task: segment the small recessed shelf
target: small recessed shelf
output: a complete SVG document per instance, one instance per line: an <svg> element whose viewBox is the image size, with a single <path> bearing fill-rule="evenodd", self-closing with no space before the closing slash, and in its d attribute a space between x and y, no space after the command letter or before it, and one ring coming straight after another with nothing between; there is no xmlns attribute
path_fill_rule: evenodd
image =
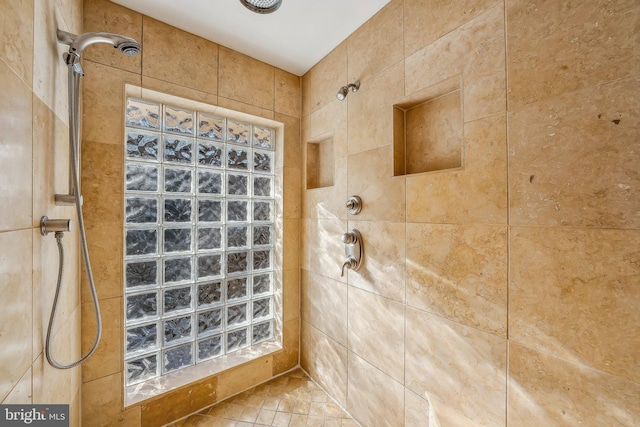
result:
<svg viewBox="0 0 640 427"><path fill-rule="evenodd" d="M333 136L314 141L307 142L306 171L307 189L330 187L334 185L334 165L333 142Z"/></svg>
<svg viewBox="0 0 640 427"><path fill-rule="evenodd" d="M458 78L444 82L420 93L414 95L393 106L394 146L394 176L462 168L463 146L463 131L462 94Z"/></svg>

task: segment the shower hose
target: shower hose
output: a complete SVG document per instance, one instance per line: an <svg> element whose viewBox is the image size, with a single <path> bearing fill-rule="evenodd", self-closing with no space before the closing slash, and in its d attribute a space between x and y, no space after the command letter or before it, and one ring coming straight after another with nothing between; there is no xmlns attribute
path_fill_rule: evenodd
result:
<svg viewBox="0 0 640 427"><path fill-rule="evenodd" d="M50 365L58 369L69 369L78 366L90 357L97 350L102 333L102 324L99 304L88 252L86 235L82 209L82 198L79 191L79 136L79 113L78 104L79 100L78 89L80 76L70 68L69 73L70 124L70 130L72 134L70 142L73 167L72 177L74 186L76 190L75 205L81 240L83 259L86 270L96 318L96 334L94 343L90 350L78 360L69 364L62 364L56 361L52 353L52 343L54 327L61 291L64 266L64 251L62 243L63 232L55 232L59 255L59 263L57 285L47 331L45 347L45 356Z"/></svg>

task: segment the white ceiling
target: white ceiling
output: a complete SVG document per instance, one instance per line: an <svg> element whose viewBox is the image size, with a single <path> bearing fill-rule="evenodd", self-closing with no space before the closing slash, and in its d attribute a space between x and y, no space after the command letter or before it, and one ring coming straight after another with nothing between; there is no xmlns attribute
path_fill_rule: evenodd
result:
<svg viewBox="0 0 640 427"><path fill-rule="evenodd" d="M240 52L297 75L301 76L391 0L283 0L281 7L275 13L262 15L249 11L237 0L111 0L114 2L179 28Z"/></svg>

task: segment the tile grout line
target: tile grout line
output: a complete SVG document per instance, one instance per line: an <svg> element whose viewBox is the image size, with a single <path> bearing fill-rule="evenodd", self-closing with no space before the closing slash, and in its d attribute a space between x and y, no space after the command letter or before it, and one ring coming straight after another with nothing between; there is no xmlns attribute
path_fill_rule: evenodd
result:
<svg viewBox="0 0 640 427"><path fill-rule="evenodd" d="M506 340L505 344L506 348L505 375L505 405L504 409L505 425L508 425L509 415L509 407L510 389L509 385L510 369L510 332L509 328L511 295L510 291L511 287L511 277L510 273L511 267L511 219L510 215L511 209L510 173L510 151L509 128L509 88L508 57L508 0L504 0L503 5L503 19L505 67L505 131L506 169L507 213L506 272L507 297L506 312L506 323L505 327L506 333Z"/></svg>

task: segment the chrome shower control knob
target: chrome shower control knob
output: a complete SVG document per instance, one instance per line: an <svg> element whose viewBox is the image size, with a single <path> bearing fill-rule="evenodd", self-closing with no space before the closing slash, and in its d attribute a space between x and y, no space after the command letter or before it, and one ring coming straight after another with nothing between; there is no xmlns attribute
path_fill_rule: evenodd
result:
<svg viewBox="0 0 640 427"><path fill-rule="evenodd" d="M345 208L346 207L349 214L355 215L359 213L361 213L360 212L362 208L362 201L360 197L355 195L350 197L349 198L345 204Z"/></svg>
<svg viewBox="0 0 640 427"><path fill-rule="evenodd" d="M357 240L357 236L352 232L347 232L342 235L342 242L346 244L351 244L356 242Z"/></svg>

